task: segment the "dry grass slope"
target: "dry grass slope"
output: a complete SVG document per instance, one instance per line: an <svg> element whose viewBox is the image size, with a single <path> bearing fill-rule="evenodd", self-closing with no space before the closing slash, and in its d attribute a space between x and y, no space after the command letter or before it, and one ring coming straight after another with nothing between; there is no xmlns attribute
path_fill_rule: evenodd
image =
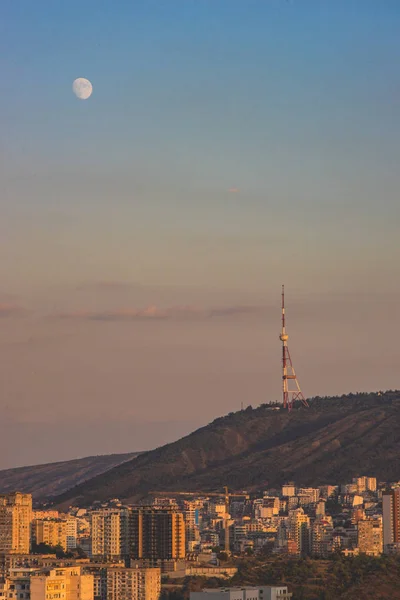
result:
<svg viewBox="0 0 400 600"><path fill-rule="evenodd" d="M217 419L212 423L173 443L142 454L132 461L128 461L68 491L57 499L58 504L67 505L72 503L89 504L95 500L103 500L113 497L133 501L143 498L152 490L220 490L224 484L236 490L251 490L280 485L287 480L294 479L299 484L310 485L345 481L366 471L382 480L399 479L398 467L400 456L400 391L391 391L380 394L358 394L332 398L317 398L310 400L310 409L298 408L289 414L282 409L274 410L267 404L255 409L249 408Z"/></svg>
<svg viewBox="0 0 400 600"><path fill-rule="evenodd" d="M0 494L14 491L28 492L32 493L35 499L54 497L81 483L109 470L125 461L133 459L138 453L131 453L127 454L120 454L88 457L80 459L5 470L0 470Z"/></svg>

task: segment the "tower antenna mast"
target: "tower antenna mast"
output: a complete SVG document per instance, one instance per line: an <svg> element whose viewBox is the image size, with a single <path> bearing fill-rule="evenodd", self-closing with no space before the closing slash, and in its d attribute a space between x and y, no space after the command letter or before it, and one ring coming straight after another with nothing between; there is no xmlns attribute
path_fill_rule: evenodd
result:
<svg viewBox="0 0 400 600"><path fill-rule="evenodd" d="M283 407L291 411L295 401L300 400L305 407L309 406L301 390L292 362L288 346L288 334L286 333L285 312L285 304L284 285L282 285L282 328L280 336L280 339L282 343L282 375ZM294 384L290 385L291 381Z"/></svg>

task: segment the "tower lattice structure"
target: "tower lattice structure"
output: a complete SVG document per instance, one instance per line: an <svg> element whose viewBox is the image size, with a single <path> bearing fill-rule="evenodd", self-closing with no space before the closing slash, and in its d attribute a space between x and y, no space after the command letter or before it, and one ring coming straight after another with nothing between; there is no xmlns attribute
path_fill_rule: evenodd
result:
<svg viewBox="0 0 400 600"><path fill-rule="evenodd" d="M286 332L285 317L285 302L284 287L282 284L282 328L280 336L280 339L282 343L282 380L283 402L283 406L291 412L294 402L301 401L304 406L309 407L308 403L301 390L293 365L288 346L288 341L289 337Z"/></svg>

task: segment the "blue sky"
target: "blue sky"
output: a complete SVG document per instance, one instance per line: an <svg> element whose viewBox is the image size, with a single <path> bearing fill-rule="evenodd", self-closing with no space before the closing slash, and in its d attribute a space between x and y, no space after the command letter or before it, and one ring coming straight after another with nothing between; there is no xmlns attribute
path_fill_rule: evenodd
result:
<svg viewBox="0 0 400 600"><path fill-rule="evenodd" d="M0 8L0 178L1 289L3 381L11 426L44 428L51 400L60 395L60 378L67 377L53 419L62 419L64 403L81 405L83 392L67 385L74 378L97 397L107 423L109 397L117 395L120 415L126 415L133 366L123 358L127 352L139 353L137 404L130 417L136 423L153 423L155 406L169 439L230 409L233 394L239 407L243 390L250 389L255 402L279 394L279 356L275 364L277 322L257 309L279 311L279 290L283 279L291 292L294 314L306 321L294 324L306 395L396 387L395 377L381 346L388 308L399 295L398 258L400 119L400 5L397 0L180 0L160 1L2 0ZM161 362L166 343L174 339L167 362L158 388L149 379L154 364L143 348L151 347ZM115 440L115 451L135 450L160 442L160 425L143 440ZM325 354L335 361L340 350L341 361L333 382L311 369ZM214 307L225 312L232 340L220 347L221 326L206 317ZM93 82L93 96L79 102L72 93L72 81L85 76ZM194 381L189 375L182 386L182 359L188 373L198 369L196 388L202 391L188 414L185 401ZM136 320L153 315L151 305L173 317L166 324L152 323L152 333ZM211 376L220 360L227 360L234 339L238 346L236 359L221 368L217 386ZM85 454L113 450L90 438L78 451ZM374 348L369 347L360 313L370 325ZM201 359L202 369L181 353L183 345L193 349L193 362ZM36 360L35 380L20 381L20 373L30 373ZM28 396L36 407L34 418L25 416ZM42 447L35 458L43 461L52 448ZM396 351L394 335L386 346L391 357ZM104 374L104 364L109 376L97 388L94 382ZM93 356L93 363L86 365L83 350ZM175 321L177 305L186 318ZM243 305L254 308L246 313L235 310ZM310 311L305 318L303 303L309 301ZM28 460L22 456L10 458L10 463ZM206 363L203 350L216 361ZM59 457L69 453L66 441ZM139 407L145 397L148 413ZM361 352L357 368L352 361ZM307 347L311 355L299 353Z"/></svg>

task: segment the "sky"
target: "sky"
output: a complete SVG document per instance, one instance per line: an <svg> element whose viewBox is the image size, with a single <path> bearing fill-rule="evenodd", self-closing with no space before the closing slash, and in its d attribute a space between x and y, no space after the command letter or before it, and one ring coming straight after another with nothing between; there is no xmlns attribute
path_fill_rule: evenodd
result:
<svg viewBox="0 0 400 600"><path fill-rule="evenodd" d="M172 441L226 413L281 398L280 349L280 290L285 282L289 344L301 386L307 397L399 388L400 280L399 274L400 106L400 2L393 0L123 0L117 3L104 0L2 0L0 4L0 439L0 469L98 454L146 450ZM71 88L77 77L89 78L94 90L89 100L77 100Z"/></svg>

